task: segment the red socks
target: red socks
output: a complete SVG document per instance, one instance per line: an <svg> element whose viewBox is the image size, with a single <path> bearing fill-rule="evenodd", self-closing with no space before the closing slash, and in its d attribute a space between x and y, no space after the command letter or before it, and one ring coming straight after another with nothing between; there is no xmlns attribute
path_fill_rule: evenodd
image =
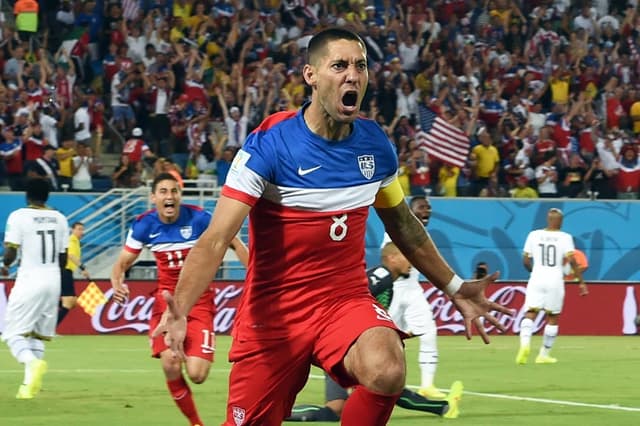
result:
<svg viewBox="0 0 640 426"><path fill-rule="evenodd" d="M167 381L168 388L175 402L183 414L188 418L192 425L201 425L203 424L198 414L193 400L191 391L183 376L180 376L179 378L172 381Z"/></svg>
<svg viewBox="0 0 640 426"><path fill-rule="evenodd" d="M371 426L386 425L394 407L396 401L401 394L391 395L383 395L374 393L361 386L357 386L349 396L344 407L341 418L342 426L357 426L364 425Z"/></svg>

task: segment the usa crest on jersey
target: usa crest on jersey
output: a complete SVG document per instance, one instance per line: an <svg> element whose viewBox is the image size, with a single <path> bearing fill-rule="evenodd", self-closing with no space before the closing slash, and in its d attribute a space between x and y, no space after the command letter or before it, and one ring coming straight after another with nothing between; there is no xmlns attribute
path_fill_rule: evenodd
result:
<svg viewBox="0 0 640 426"><path fill-rule="evenodd" d="M365 178L370 179L374 176L375 170L375 161L373 155L362 155L357 157L358 162L360 170L362 174Z"/></svg>
<svg viewBox="0 0 640 426"><path fill-rule="evenodd" d="M233 407L232 408L232 413L234 421L237 426L241 426L244 422L246 414L246 413L245 409L240 407L235 406Z"/></svg>
<svg viewBox="0 0 640 426"><path fill-rule="evenodd" d="M192 235L192 226L182 226L180 229L180 233L183 238L187 239L191 237Z"/></svg>

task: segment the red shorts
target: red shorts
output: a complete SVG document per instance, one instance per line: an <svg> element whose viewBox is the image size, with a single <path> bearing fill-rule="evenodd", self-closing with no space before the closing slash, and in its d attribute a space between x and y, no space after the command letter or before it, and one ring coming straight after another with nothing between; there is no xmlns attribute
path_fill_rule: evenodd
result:
<svg viewBox="0 0 640 426"><path fill-rule="evenodd" d="M322 312L303 323L296 325L296 331L291 333L292 337L285 339L253 338L244 340L242 336L235 336L229 357L233 364L229 379L229 390L226 425L233 426L239 424L269 426L281 424L284 418L289 415L297 394L307 381L311 365L317 365L326 371L342 386L347 387L355 385L354 379L346 374L342 365L342 360L351 346L363 332L370 328L382 326L398 330L387 313L370 295L346 300L334 305L329 309L317 309Z"/></svg>
<svg viewBox="0 0 640 426"><path fill-rule="evenodd" d="M195 306L187 317L187 332L184 343L184 351L187 356L192 356L205 359L213 363L215 347L214 320L214 305L209 308L202 306ZM169 348L164 341L163 335L154 338L150 336L153 357L159 358L161 353ZM156 311L154 308L150 322L150 334L156 328L160 321L163 311Z"/></svg>

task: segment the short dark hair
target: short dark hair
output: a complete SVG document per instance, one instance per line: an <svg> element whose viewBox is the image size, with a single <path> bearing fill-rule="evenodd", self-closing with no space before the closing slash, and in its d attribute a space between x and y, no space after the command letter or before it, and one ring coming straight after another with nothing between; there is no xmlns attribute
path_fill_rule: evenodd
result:
<svg viewBox="0 0 640 426"><path fill-rule="evenodd" d="M71 225L71 229L75 229L78 226L84 226L84 223L80 222L81 221L77 221L75 222Z"/></svg>
<svg viewBox="0 0 640 426"><path fill-rule="evenodd" d="M337 40L348 40L355 41L361 44L366 53L366 45L360 36L354 32L343 28L336 27L332 27L323 30L314 35L309 42L307 53L307 63L314 65L318 62L319 58L326 55L328 42Z"/></svg>
<svg viewBox="0 0 640 426"><path fill-rule="evenodd" d="M49 183L47 180L39 178L29 178L26 183L26 194L27 202L32 203L36 203L45 204L48 200L50 189Z"/></svg>
<svg viewBox="0 0 640 426"><path fill-rule="evenodd" d="M156 189L159 182L166 180L171 180L177 183L179 183L178 181L172 174L168 173L160 173L159 175L155 177L152 183L152 188L151 186L152 193L154 193Z"/></svg>
<svg viewBox="0 0 640 426"><path fill-rule="evenodd" d="M412 210L414 206L417 202L423 200L430 204L428 200L425 196L413 196L409 201L409 205Z"/></svg>

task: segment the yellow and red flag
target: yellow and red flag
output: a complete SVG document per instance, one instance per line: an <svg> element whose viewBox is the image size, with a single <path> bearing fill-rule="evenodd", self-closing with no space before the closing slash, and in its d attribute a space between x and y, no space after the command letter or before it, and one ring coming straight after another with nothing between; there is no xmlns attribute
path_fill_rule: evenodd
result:
<svg viewBox="0 0 640 426"><path fill-rule="evenodd" d="M83 309L88 315L93 316L97 308L101 305L105 304L108 300L105 295L97 285L94 281L91 281L85 289L79 296L77 300L78 305L82 307Z"/></svg>

